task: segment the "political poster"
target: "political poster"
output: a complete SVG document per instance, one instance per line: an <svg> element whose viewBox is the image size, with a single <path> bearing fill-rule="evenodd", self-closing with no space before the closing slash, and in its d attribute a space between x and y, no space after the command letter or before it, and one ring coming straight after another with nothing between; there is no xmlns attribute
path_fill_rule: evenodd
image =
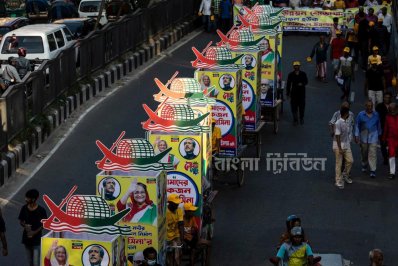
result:
<svg viewBox="0 0 398 266"><path fill-rule="evenodd" d="M208 86L214 85L216 89L213 92L211 96L216 99L216 104L212 106L212 116L216 121L216 126L220 128L222 136L220 144L220 150L219 154L223 156L235 156L240 152L242 141L242 133L243 127L242 120L244 113L242 102L243 93L242 92L242 69L235 69L203 70L199 69L195 71L195 78L201 83L204 88Z"/></svg>
<svg viewBox="0 0 398 266"><path fill-rule="evenodd" d="M94 235L86 233L77 234L69 233L55 233L51 231L41 238L41 259L40 266L67 265L76 265L89 266L93 265L108 266L123 266L127 262L124 250L124 242L122 236L108 235Z"/></svg>
<svg viewBox="0 0 398 266"><path fill-rule="evenodd" d="M126 257L131 260L135 253L143 250L148 247L154 247L158 253L158 261L164 260L165 224L165 215L167 199L166 190L166 173L162 171L154 171L140 172L138 171L126 172L115 171L108 175L103 172L97 175L96 182L96 187L97 195L101 195L107 202L111 208L111 212L117 213L130 207L130 211L127 214L119 223L121 225L129 225L133 233L129 236L125 237L126 245Z"/></svg>

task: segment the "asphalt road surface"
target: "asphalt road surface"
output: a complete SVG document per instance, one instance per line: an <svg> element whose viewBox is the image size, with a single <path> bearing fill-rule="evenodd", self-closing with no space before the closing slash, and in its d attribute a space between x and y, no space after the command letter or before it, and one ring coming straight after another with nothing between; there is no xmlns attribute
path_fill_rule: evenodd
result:
<svg viewBox="0 0 398 266"><path fill-rule="evenodd" d="M317 38L310 36L291 35L284 38L283 68L285 80L294 60L300 60L309 77L306 108L305 125L293 127L288 101L284 105L284 112L281 118L279 134L273 134L271 125L267 125L262 134L262 155L259 171L246 172L246 183L241 189L233 184L217 183L218 195L215 201L216 213L215 235L212 245L212 265L267 265L267 258L274 255L279 237L284 230L286 216L293 214L300 216L307 235L315 252L322 253L338 253L358 266L368 265L368 251L376 247L385 251L385 265L394 265L398 262L397 243L398 230L397 181L386 180L387 168L379 163L377 179L371 179L360 171L359 148L354 144L353 151L355 163L352 172L353 184L340 191L334 185L334 158L331 148L332 142L328 129L328 122L331 116L339 107L341 94L331 77L329 83L321 83L315 80L315 65L304 62ZM0 258L0 265L25 265L25 255L21 240L22 228L18 225L17 218L20 207L24 204L24 194L27 189L35 187L52 198L56 202L60 202L74 184L79 185L78 192L82 194L95 194L95 177L98 172L94 162L103 156L94 143L98 139L110 147L122 130L127 130L126 138L145 137L140 123L148 118L140 105L146 103L155 108L152 94L158 91L153 81L154 76L165 82L178 70L181 77L193 77L193 70L190 63L194 58L191 47L204 48L210 39L219 40L217 36L202 33L149 69L110 96L88 113L54 154L3 210L6 220L10 256ZM287 171L276 175L266 167L265 153L306 153L309 158L327 158L325 171ZM356 94L352 110L356 113L363 108L363 72L359 69L353 88ZM255 155L254 148L250 148L249 154Z"/></svg>

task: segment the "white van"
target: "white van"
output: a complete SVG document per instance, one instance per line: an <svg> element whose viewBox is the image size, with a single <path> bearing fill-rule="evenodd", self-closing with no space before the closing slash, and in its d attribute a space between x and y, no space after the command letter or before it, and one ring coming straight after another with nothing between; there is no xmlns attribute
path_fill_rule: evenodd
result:
<svg viewBox="0 0 398 266"><path fill-rule="evenodd" d="M79 17L82 17L97 18L98 16L102 0L81 0L80 4L78 9ZM105 4L104 6L99 23L103 26L108 23L107 17L106 15L106 11Z"/></svg>
<svg viewBox="0 0 398 266"><path fill-rule="evenodd" d="M36 24L34 25L28 25L10 32L3 36L0 46L1 47L0 60L4 61L11 57L18 57L17 50L21 47L25 48L27 51L26 59L33 60L37 59L41 61L56 58L60 51L70 47L76 42L72 39L72 35L68 28L64 25L56 24Z"/></svg>

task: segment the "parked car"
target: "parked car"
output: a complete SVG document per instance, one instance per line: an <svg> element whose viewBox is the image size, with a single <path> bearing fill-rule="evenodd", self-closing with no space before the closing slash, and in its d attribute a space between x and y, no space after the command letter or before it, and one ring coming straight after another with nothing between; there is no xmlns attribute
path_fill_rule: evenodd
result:
<svg viewBox="0 0 398 266"><path fill-rule="evenodd" d="M70 47L75 43L72 34L65 25L51 24L36 24L34 25L30 25L8 32L3 38L0 44L0 60L4 62L11 56L16 57L18 48L23 47L27 50L26 58L30 60L34 60L36 64L40 64L44 60L54 59L61 51Z"/></svg>
<svg viewBox="0 0 398 266"><path fill-rule="evenodd" d="M73 18L69 19L65 19L57 20L52 23L57 24L62 24L66 25L71 32L72 34L74 39L82 38L89 34L90 32L94 30L96 19L92 18Z"/></svg>
<svg viewBox="0 0 398 266"><path fill-rule="evenodd" d="M30 21L30 23L36 23L40 22L43 23L47 22L48 18L48 14L50 7L50 3L46 0L27 0L26 3L26 13L27 17Z"/></svg>
<svg viewBox="0 0 398 266"><path fill-rule="evenodd" d="M81 17L97 18L100 8L101 4L101 0L81 0L78 10L80 18ZM105 5L99 22L102 26L108 23L107 15L106 14L106 8Z"/></svg>
<svg viewBox="0 0 398 266"><path fill-rule="evenodd" d="M15 18L8 17L4 18L0 18L0 42L2 37L3 36L7 33L18 28L20 28L29 24L29 20L27 18L23 17L17 17Z"/></svg>
<svg viewBox="0 0 398 266"><path fill-rule="evenodd" d="M56 0L51 3L51 6L48 14L48 18L50 22L60 19L69 18L78 18L79 16L77 9L73 3L64 1L65 0Z"/></svg>

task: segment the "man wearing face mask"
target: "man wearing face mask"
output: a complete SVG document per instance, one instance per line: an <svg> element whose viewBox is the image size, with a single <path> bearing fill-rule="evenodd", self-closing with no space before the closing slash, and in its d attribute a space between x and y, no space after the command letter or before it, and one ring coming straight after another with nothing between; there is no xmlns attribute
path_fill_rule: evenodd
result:
<svg viewBox="0 0 398 266"><path fill-rule="evenodd" d="M144 249L143 253L144 255L144 265L153 266L162 266L158 263L157 262L157 251L152 247L147 247L149 248Z"/></svg>

